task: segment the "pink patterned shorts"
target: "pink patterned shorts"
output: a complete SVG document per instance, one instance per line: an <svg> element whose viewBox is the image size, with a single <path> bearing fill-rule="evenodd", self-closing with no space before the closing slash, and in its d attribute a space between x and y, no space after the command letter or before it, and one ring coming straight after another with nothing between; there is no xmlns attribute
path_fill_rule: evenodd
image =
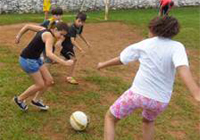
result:
<svg viewBox="0 0 200 140"><path fill-rule="evenodd" d="M151 121L155 120L157 116L167 108L168 104L169 103L164 103L151 99L148 98L138 94L134 93L133 93L130 89L125 92L124 93L124 94L120 96L110 108L111 113L116 117L116 118L121 119L129 115L136 109L142 108L143 109L142 116L146 119L150 121Z"/></svg>

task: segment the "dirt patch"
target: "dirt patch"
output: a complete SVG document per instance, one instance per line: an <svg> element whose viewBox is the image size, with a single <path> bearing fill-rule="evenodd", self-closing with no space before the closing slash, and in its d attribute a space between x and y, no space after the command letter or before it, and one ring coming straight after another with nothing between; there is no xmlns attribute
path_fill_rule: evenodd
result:
<svg viewBox="0 0 200 140"><path fill-rule="evenodd" d="M138 36L139 32L124 24L120 23L100 23L96 24L90 24L86 26L85 31L85 36L91 44L92 46L91 50L86 48L88 47L84 46L85 51L86 49L86 55L81 58L79 58L79 65L78 69L79 71L85 68L89 68L96 69L97 63L103 61L110 59L114 57L119 56L120 53L124 48L133 43L142 40L142 36ZM101 72L104 73L112 75L112 73L116 73L113 75L117 76L128 77L130 80L130 75L131 69L134 67L127 67L127 69L123 69L126 71L115 72L111 72L107 69ZM129 74L127 75L128 70ZM81 44L83 44L82 41Z"/></svg>
<svg viewBox="0 0 200 140"><path fill-rule="evenodd" d="M43 131L42 136L46 138L50 138L54 140L63 140L64 138L63 134L61 133L51 133L54 132L52 127L54 127L50 124L47 125L43 127ZM64 122L60 122L57 120L56 119L57 123L62 123Z"/></svg>
<svg viewBox="0 0 200 140"><path fill-rule="evenodd" d="M81 56L77 50L77 57L79 61L78 64L76 74L79 77L82 71L87 68L96 69L97 64L98 62L107 60L114 57L118 56L121 51L130 44L137 42L143 39L142 38L142 37L138 35L139 31L135 29L135 30L131 27L122 23L98 23L94 24L86 24L85 28L84 29L84 33L83 33L92 46L92 48L88 49L86 45L79 38L78 41L81 46L85 51L86 52L84 56ZM0 25L0 30L2 34L0 36L0 44L3 44L8 46L17 53L20 54L21 51L30 41L33 38L34 34L33 32L29 32L23 36L19 45L14 44L16 33L26 24L15 24L17 25L1 26ZM133 68L134 67L128 67L122 71L118 73L119 72L114 72L116 77L117 76L121 76L128 79L133 79L131 78L130 77L130 73ZM106 70L102 73L106 72L112 75L112 72Z"/></svg>
<svg viewBox="0 0 200 140"><path fill-rule="evenodd" d="M200 77L200 72L199 74L200 70L200 66L199 68L200 62L200 50L192 49L189 50L188 48L187 53L189 57L190 65L190 66L193 76L197 83L199 83L200 86L200 79L199 81Z"/></svg>
<svg viewBox="0 0 200 140"><path fill-rule="evenodd" d="M79 38L78 40L79 44L86 52L84 56L80 55L78 51L77 52L78 63L76 68L77 68L75 75L79 78L81 75L85 74L84 71L86 69L96 69L97 63L103 61L107 60L114 57L119 56L119 53L126 47L131 44L139 41L143 39L139 30L122 23L118 23L114 22L115 23L100 23L86 24L84 30L83 35L85 36L92 46L89 50L86 45ZM26 24L16 24L14 25L10 25L0 26L0 32L3 34L0 34L0 44L6 45L10 47L14 51L19 55L21 51L30 41L33 38L34 34L33 32L29 32L23 36L19 45L14 44L16 33ZM138 63L134 63L134 64L129 66L123 67L118 67L117 70L108 69L100 71L103 75L118 76L130 81L131 81L138 67ZM190 57L194 58L191 62L191 68L194 73L198 73L200 69L195 66L199 65L200 57L199 58L200 51L192 50L186 50ZM67 68L61 68L62 70L60 72L65 75ZM200 78L199 75L193 77L197 80ZM63 76L60 73L59 76ZM60 70L60 66L59 67Z"/></svg>
<svg viewBox="0 0 200 140"><path fill-rule="evenodd" d="M5 64L0 62L0 68L2 68Z"/></svg>
<svg viewBox="0 0 200 140"><path fill-rule="evenodd" d="M176 120L172 120L171 123L172 125L177 127L180 126L180 121Z"/></svg>
<svg viewBox="0 0 200 140"><path fill-rule="evenodd" d="M5 45L9 47L13 50L19 53L22 49L24 47L29 43L32 38L34 34L34 32L31 32L31 31L24 35L22 39L21 40L20 44L18 45L15 44L15 38L20 29L26 24L15 24L13 25L8 25L0 26L0 33L1 31L0 40L0 44L1 44Z"/></svg>
<svg viewBox="0 0 200 140"><path fill-rule="evenodd" d="M186 134L185 132L181 131L172 131L168 133L170 134L176 138L176 140L183 140L185 138Z"/></svg>
<svg viewBox="0 0 200 140"><path fill-rule="evenodd" d="M100 102L101 102L101 105L109 105L107 104L112 105L113 102L114 104L114 102L119 96L120 95L110 94L112 93L107 93L107 94L103 96Z"/></svg>
<svg viewBox="0 0 200 140"><path fill-rule="evenodd" d="M198 123L196 127L198 131L199 133L200 131L200 123Z"/></svg>

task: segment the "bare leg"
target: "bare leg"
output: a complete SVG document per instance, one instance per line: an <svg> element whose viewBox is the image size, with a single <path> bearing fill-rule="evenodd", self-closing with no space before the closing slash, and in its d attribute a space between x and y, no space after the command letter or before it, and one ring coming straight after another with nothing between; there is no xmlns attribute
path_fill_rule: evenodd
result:
<svg viewBox="0 0 200 140"><path fill-rule="evenodd" d="M116 123L120 120L118 119L117 119L111 114L110 110L108 110L105 116L104 129L104 140L114 140L115 130Z"/></svg>
<svg viewBox="0 0 200 140"><path fill-rule="evenodd" d="M49 19L48 18L48 11L43 12L45 13L45 20Z"/></svg>
<svg viewBox="0 0 200 140"><path fill-rule="evenodd" d="M39 70L38 72L31 74L30 75L34 81L34 85L31 86L21 94L18 98L19 101L23 101L32 95L38 92L39 91L43 90L45 88L45 84L41 73Z"/></svg>
<svg viewBox="0 0 200 140"><path fill-rule="evenodd" d="M150 121L144 118L143 119L143 139L146 140L153 140L154 134L154 121Z"/></svg>
<svg viewBox="0 0 200 140"><path fill-rule="evenodd" d="M68 77L73 77L74 72L77 61L77 59L76 58L72 59L74 60L74 62L70 69Z"/></svg>
<svg viewBox="0 0 200 140"><path fill-rule="evenodd" d="M54 83L53 79L51 75L46 66L47 65L43 65L40 69L40 71L44 80L45 86L46 87L42 90L37 92L34 97L33 100L34 101L40 100L39 99L48 88L49 87L53 85Z"/></svg>
<svg viewBox="0 0 200 140"><path fill-rule="evenodd" d="M159 14L159 16L162 16L162 9L160 9Z"/></svg>
<svg viewBox="0 0 200 140"><path fill-rule="evenodd" d="M75 61L74 62L72 66L70 67L70 71L68 76L66 77L66 81L70 83L71 84L78 84L78 82L74 79L73 75L75 70L76 62L77 64L77 59L75 58L71 60Z"/></svg>
<svg viewBox="0 0 200 140"><path fill-rule="evenodd" d="M40 99L43 94L47 89L47 87L45 87L45 89L41 91L39 91L36 93L35 94L35 95L32 100L36 102Z"/></svg>

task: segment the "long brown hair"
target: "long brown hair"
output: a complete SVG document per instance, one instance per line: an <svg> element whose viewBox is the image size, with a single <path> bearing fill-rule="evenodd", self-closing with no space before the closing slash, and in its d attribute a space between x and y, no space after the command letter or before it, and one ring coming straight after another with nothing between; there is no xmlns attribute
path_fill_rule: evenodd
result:
<svg viewBox="0 0 200 140"><path fill-rule="evenodd" d="M157 36L168 38L171 38L178 34L180 30L180 25L177 19L171 16L166 16L162 17L156 17L151 20L148 27L149 27L150 32Z"/></svg>

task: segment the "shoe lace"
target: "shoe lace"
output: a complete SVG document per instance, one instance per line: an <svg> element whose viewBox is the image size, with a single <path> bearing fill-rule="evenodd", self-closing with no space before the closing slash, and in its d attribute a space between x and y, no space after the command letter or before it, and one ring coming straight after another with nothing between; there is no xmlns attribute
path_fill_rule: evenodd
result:
<svg viewBox="0 0 200 140"><path fill-rule="evenodd" d="M43 100L38 100L38 104L39 103L43 106L45 106L43 102Z"/></svg>
<svg viewBox="0 0 200 140"><path fill-rule="evenodd" d="M23 108L27 108L25 107L27 106L24 100L22 103L21 101L21 105Z"/></svg>

